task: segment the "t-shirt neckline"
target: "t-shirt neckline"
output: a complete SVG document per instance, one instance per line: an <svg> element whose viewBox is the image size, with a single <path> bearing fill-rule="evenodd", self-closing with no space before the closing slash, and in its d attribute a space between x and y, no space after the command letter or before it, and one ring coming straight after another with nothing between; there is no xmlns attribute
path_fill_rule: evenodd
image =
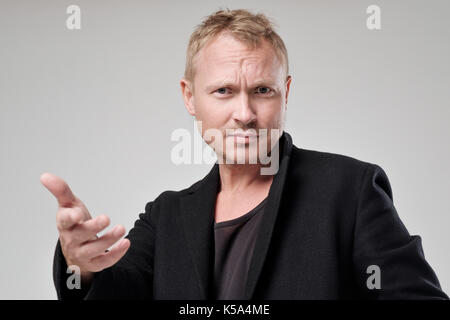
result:
<svg viewBox="0 0 450 320"><path fill-rule="evenodd" d="M269 197L266 197L255 207L245 214L239 217L229 220L222 221L218 223L214 222L214 229L218 229L224 227L226 227L241 223L250 218L264 205L268 198Z"/></svg>

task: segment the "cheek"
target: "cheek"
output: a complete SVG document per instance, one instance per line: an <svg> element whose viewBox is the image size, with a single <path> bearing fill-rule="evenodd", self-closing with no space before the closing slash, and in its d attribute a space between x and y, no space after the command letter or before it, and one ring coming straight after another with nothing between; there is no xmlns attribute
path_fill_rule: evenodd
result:
<svg viewBox="0 0 450 320"><path fill-rule="evenodd" d="M262 125L262 127L274 128L278 127L282 120L284 115L284 108L282 104L281 105L278 101L274 101L264 105L264 106L259 109L258 116L259 120Z"/></svg>
<svg viewBox="0 0 450 320"><path fill-rule="evenodd" d="M228 118L228 109L223 106L218 104L214 99L210 99L207 97L202 96L195 98L195 103L196 117L197 121L202 121L202 126L204 129L213 128L220 129L224 127L227 122Z"/></svg>

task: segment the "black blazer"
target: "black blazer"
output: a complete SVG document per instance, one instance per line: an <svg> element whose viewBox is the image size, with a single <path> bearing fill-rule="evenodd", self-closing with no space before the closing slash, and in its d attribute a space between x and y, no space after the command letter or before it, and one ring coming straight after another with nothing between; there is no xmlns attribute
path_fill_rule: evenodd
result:
<svg viewBox="0 0 450 320"><path fill-rule="evenodd" d="M245 296L249 299L449 299L441 289L437 277L425 259L420 236L411 236L400 219L393 204L392 192L387 176L381 167L346 156L297 148L285 131L279 141L280 158L279 169L273 180L257 238L255 250L251 262ZM89 291L85 288L69 290L66 286L67 268L58 241L54 259L54 281L59 299L99 299L122 298L175 299L207 299L211 297L214 265L214 208L220 182L217 162L206 177L182 191L166 191L147 204L127 236L131 243L129 250L117 264L96 274ZM367 272L367 268L373 264L380 268L381 289L369 289L366 283L373 271Z"/></svg>

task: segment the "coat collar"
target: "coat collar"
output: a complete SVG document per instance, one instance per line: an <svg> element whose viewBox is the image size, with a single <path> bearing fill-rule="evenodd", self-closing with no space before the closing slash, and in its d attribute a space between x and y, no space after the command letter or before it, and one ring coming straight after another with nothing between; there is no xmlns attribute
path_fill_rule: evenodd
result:
<svg viewBox="0 0 450 320"><path fill-rule="evenodd" d="M220 186L219 166L217 161L205 178L193 185L185 196L181 198L181 211L180 220L186 236L188 249L194 261L196 269L192 275L198 278L199 290L198 300L211 298L213 293L214 256L214 218L216 199ZM269 191L267 204L259 228L254 251L251 261L245 294L246 299L252 298L260 275L270 243L282 196L292 147L292 137L284 131L279 140L279 166L278 171L275 175Z"/></svg>

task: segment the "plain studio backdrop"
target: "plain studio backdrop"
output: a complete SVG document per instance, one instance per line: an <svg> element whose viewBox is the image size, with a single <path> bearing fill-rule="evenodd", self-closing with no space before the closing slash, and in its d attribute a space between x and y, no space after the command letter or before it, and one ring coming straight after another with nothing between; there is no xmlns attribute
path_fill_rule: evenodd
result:
<svg viewBox="0 0 450 320"><path fill-rule="evenodd" d="M450 99L450 36L449 1L374 0L336 1L79 1L36 1L0 0L0 195L1 199L0 248L0 299L56 299L52 278L52 261L58 234L55 221L57 201L39 182L40 173L51 172L64 178L94 216L105 214L110 215L112 225L121 224L129 231L147 203L166 190L182 190L204 176L211 169L209 164L175 165L171 160L171 150L178 143L171 140L171 132L183 127L193 133L193 118L187 113L182 100L179 82L184 72L185 52L190 34L204 17L221 8L243 8L266 14L275 21L288 49L292 82L288 105L286 128L297 147L342 154L380 165L386 171L392 186L395 207L409 232L422 237L425 256L435 271L445 292L450 293L450 201L449 103ZM73 4L81 8L81 30L68 30L66 8ZM377 4L381 10L381 30L368 30L366 8Z"/></svg>

